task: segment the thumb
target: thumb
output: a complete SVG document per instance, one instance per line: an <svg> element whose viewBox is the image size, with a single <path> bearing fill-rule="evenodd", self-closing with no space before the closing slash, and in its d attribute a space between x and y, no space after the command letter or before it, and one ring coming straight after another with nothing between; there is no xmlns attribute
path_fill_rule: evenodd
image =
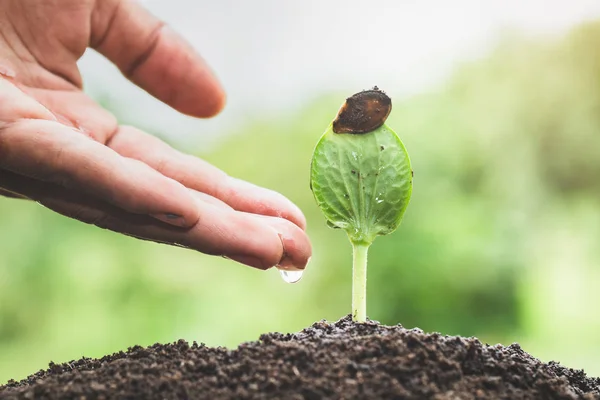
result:
<svg viewBox="0 0 600 400"><path fill-rule="evenodd" d="M225 94L219 83L207 65L188 43L135 1L131 0L106 0L97 2L92 15L91 38L90 45L113 62L127 78L158 99L168 104L177 110L185 114L198 117L209 117L217 114L223 108L225 101Z"/></svg>

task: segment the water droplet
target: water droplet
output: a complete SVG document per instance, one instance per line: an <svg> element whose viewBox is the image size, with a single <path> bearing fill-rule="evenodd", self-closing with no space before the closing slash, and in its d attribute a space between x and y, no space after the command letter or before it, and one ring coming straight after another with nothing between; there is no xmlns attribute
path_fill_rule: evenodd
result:
<svg viewBox="0 0 600 400"><path fill-rule="evenodd" d="M385 200L378 198L376 198L376 203L379 204L383 202Z"/></svg>
<svg viewBox="0 0 600 400"><path fill-rule="evenodd" d="M353 152L351 153L354 159L354 160L358 160L358 155L355 151L351 151Z"/></svg>
<svg viewBox="0 0 600 400"><path fill-rule="evenodd" d="M280 269L279 272L283 280L288 283L295 283L299 281L302 278L303 274L303 270L286 270Z"/></svg>

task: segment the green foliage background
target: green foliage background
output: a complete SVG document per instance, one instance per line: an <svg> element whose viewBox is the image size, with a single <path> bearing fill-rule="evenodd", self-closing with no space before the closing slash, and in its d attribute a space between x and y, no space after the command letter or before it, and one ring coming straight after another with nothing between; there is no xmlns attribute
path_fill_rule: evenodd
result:
<svg viewBox="0 0 600 400"><path fill-rule="evenodd" d="M371 249L368 300L370 317L382 322L480 338L488 343L519 341L527 351L544 360L553 359L600 376L600 292L596 287L600 279L600 42L600 23L582 26L566 37L551 43L515 38L506 39L489 57L462 65L446 83L433 92L396 102L388 124L398 132L410 152L416 176L413 197L400 229L391 236L378 238ZM350 312L351 250L344 233L327 228L307 185L312 148L348 93L324 94L304 108L284 116L263 117L232 133L219 148L208 153L190 150L236 176L282 192L305 210L315 254L301 285L286 285L275 271L260 272L217 258L121 236L57 216L33 203L0 199L0 383L44 368L50 360L58 362L86 356L99 356L131 346L173 341L179 338L232 347L268 331L295 332L320 319L335 320Z"/></svg>

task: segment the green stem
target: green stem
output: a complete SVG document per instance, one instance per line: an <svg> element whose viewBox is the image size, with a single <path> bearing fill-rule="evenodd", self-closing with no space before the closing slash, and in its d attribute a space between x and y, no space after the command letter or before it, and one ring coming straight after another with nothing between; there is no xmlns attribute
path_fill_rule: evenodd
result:
<svg viewBox="0 0 600 400"><path fill-rule="evenodd" d="M370 245L359 243L352 243L353 249L353 274L352 297L352 317L355 322L366 322L366 299L367 277L367 254Z"/></svg>

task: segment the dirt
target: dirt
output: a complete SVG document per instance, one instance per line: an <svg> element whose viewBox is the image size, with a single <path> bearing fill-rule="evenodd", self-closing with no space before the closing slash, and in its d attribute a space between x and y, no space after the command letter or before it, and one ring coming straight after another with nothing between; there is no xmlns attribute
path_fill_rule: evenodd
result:
<svg viewBox="0 0 600 400"><path fill-rule="evenodd" d="M373 322L362 324L352 323L349 316L335 323L320 322L296 334L263 334L258 341L245 343L232 350L188 343L182 340L172 344L156 344L147 348L137 347L98 359L87 358L62 364L51 363L48 370L39 372L20 382L11 381L0 389L0 399L259 399L557 399L600 399L600 379L587 377L583 372L566 368L554 362L543 363L526 353L516 344L506 347L500 345L488 346L475 339L424 333L417 329L408 330L398 326L386 326Z"/></svg>

